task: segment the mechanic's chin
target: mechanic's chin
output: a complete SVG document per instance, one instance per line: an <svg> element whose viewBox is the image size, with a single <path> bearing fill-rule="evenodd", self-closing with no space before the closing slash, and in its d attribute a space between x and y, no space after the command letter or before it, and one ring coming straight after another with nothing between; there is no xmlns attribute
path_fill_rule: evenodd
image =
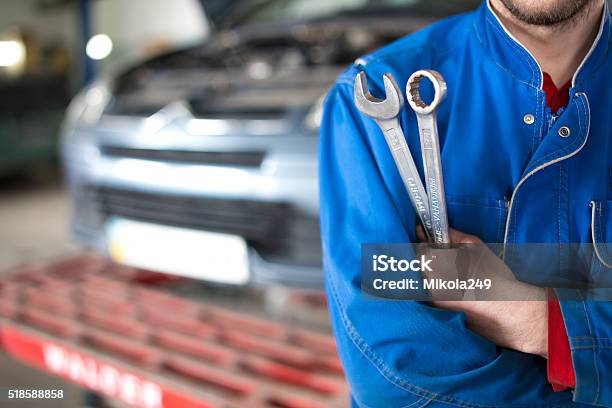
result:
<svg viewBox="0 0 612 408"><path fill-rule="evenodd" d="M586 9L599 0L541 0L537 1L529 0L492 0L502 4L514 17L523 22L531 25L546 26L553 26L567 23L580 17L586 10Z"/></svg>

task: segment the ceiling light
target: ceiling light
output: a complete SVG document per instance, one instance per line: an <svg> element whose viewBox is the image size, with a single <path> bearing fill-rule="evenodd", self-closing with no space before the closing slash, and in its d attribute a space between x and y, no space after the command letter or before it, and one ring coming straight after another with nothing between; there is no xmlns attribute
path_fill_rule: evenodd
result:
<svg viewBox="0 0 612 408"><path fill-rule="evenodd" d="M96 60L102 60L108 57L112 51L113 47L112 41L108 35L104 34L97 34L90 38L86 45L86 53L91 59Z"/></svg>
<svg viewBox="0 0 612 408"><path fill-rule="evenodd" d="M0 67L9 67L14 66L20 64L24 61L26 53L25 52L25 47L23 43L19 41L10 40L12 41L0 41Z"/></svg>

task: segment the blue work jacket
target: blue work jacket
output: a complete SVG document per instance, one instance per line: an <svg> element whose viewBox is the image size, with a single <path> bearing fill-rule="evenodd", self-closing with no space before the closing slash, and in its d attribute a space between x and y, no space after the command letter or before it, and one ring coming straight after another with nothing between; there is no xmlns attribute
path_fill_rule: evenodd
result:
<svg viewBox="0 0 612 408"><path fill-rule="evenodd" d="M403 89L410 74L419 69L436 69L447 79L448 97L439 110L438 121L449 222L452 227L492 243L604 243L612 241L612 84L611 17L606 7L594 44L572 79L569 105L555 117L547 107L541 67L530 53L505 28L486 2L476 11L446 19L359 59L339 78L327 97L322 126L320 157L321 219L326 285L335 336L356 407L570 407L612 404L612 302L587 300L577 293L578 300L561 300L577 382L575 390L555 393L547 380L546 359L499 347L468 329L465 314L438 309L425 302L366 299L360 288L360 253L362 243L414 243L417 218L382 133L373 120L361 114L354 105L353 83L357 72L365 71L374 96L384 97L382 75L391 72ZM401 114L401 124L422 176L420 148L415 114L406 105ZM593 262L612 265L612 256L603 245ZM612 270L603 267L599 272L612 274Z"/></svg>

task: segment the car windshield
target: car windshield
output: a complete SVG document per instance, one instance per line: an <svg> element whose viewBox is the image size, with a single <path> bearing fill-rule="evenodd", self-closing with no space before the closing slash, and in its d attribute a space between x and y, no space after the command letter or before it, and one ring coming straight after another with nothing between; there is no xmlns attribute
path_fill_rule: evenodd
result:
<svg viewBox="0 0 612 408"><path fill-rule="evenodd" d="M238 2L229 9L222 25L227 28L244 25L278 22L304 21L346 13L366 13L373 10L396 9L405 8L430 10L431 12L442 11L446 14L451 14L471 9L478 4L480 0L250 0Z"/></svg>

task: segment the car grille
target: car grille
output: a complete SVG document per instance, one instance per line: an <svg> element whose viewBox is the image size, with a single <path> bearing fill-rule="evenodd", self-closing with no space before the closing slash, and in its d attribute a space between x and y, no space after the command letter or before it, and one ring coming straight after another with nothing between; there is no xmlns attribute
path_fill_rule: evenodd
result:
<svg viewBox="0 0 612 408"><path fill-rule="evenodd" d="M180 150L170 150L148 149L123 147L109 146L100 146L101 153L106 156L172 162L177 163L196 164L226 166L259 167L263 161L265 153L261 151L225 152L198 151Z"/></svg>
<svg viewBox="0 0 612 408"><path fill-rule="evenodd" d="M286 203L279 203L245 200L214 199L194 196L164 195L103 187L85 187L80 196L95 207L95 211L105 219L111 216L117 216L141 221L242 236L253 247L267 260L304 265L320 265L320 245L318 221L316 217L307 216Z"/></svg>

